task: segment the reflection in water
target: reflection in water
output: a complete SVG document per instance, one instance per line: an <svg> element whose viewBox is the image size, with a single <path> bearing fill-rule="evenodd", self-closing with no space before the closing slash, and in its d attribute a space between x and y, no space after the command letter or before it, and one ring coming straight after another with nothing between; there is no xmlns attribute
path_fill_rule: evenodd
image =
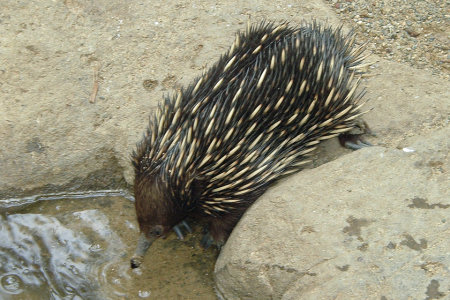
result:
<svg viewBox="0 0 450 300"><path fill-rule="evenodd" d="M22 287L23 285L22 281L20 277L14 274L10 274L2 276L1 281L1 286L8 292L12 294L19 294L23 291Z"/></svg>
<svg viewBox="0 0 450 300"><path fill-rule="evenodd" d="M107 195L103 197L97 193L94 198L89 198L88 194L67 199L58 195L40 196L40 200L33 203L28 198L21 202L16 199L9 202L0 199L0 299L29 300L40 299L214 299L212 272L217 252L201 250L198 244L199 236L195 233L191 235L183 242L179 241L172 235L152 246L152 255L147 256L142 269L132 271L129 266L129 259L134 249L138 234L133 203L121 195Z"/></svg>
<svg viewBox="0 0 450 300"><path fill-rule="evenodd" d="M71 295L77 295L84 299L99 298L94 269L112 257L112 252L123 246L119 239L112 233L104 222L106 218L97 211L93 210L89 210L73 213L72 222L78 222L83 226L87 226L96 231L97 237L110 244L102 250L97 242L93 241L85 235L67 228L55 218L39 214L18 214L0 217L0 273L4 274L1 280L3 292L10 294L20 294L25 285L28 296L40 295L41 299L64 299Z"/></svg>

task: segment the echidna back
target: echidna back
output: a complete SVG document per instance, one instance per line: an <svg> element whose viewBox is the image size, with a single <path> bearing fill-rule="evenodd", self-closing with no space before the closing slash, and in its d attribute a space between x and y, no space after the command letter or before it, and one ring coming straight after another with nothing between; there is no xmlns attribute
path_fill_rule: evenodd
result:
<svg viewBox="0 0 450 300"><path fill-rule="evenodd" d="M150 124L146 137L135 155L135 166L142 172L153 173L165 179L175 199L188 209L199 207L207 214L216 215L247 206L262 193L277 178L295 171L306 162L308 153L314 150L320 141L336 136L351 129L358 114L360 95L354 94L359 82L353 82L353 76L361 60L361 49L354 49L351 36L343 37L340 30L334 31L315 24L300 28L290 28L286 25L263 24L238 35L232 48L206 73L171 99L166 99Z"/></svg>

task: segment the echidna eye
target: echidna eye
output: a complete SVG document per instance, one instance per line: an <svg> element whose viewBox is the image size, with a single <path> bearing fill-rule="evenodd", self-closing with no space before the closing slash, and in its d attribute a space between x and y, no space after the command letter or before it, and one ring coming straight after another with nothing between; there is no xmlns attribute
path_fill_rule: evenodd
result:
<svg viewBox="0 0 450 300"><path fill-rule="evenodd" d="M158 225L154 227L152 231L152 235L153 234L159 237L160 236L161 236L163 232L163 228L160 226Z"/></svg>

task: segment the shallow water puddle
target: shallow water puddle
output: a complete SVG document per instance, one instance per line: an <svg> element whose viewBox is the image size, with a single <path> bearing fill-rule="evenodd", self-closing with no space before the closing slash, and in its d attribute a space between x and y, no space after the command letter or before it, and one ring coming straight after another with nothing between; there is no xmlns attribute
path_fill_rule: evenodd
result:
<svg viewBox="0 0 450 300"><path fill-rule="evenodd" d="M134 206L124 193L106 192L46 196L24 199L0 200L0 299L187 299L216 299L213 288L213 268L218 252L214 250L204 250L199 246L200 228L194 228L194 233L187 236L184 241L178 241L173 233L165 240L156 241L149 250L141 268L136 270L131 270L129 264L138 236L137 224L135 220Z"/></svg>

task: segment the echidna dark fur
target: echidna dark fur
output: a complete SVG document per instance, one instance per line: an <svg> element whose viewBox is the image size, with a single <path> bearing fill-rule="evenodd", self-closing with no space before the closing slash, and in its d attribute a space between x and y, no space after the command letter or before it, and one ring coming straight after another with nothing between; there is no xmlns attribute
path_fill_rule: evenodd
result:
<svg viewBox="0 0 450 300"><path fill-rule="evenodd" d="M158 237L163 237L187 217L202 219L209 225L209 232L204 240L207 245L212 241L220 245L224 243L246 209L272 184L280 177L297 171L308 161L307 157L321 141L335 137L352 129L360 112L362 93L355 93L360 79L352 80L361 67L363 47L354 47L354 35L343 36L340 29L325 28L315 23L299 27L291 27L285 23L277 26L271 23L264 23L250 27L245 33L238 33L232 47L203 75L195 79L188 87L165 99L151 119L147 132L132 156L135 170L135 206L141 234L135 256L132 260L132 267L137 267L150 244Z"/></svg>

